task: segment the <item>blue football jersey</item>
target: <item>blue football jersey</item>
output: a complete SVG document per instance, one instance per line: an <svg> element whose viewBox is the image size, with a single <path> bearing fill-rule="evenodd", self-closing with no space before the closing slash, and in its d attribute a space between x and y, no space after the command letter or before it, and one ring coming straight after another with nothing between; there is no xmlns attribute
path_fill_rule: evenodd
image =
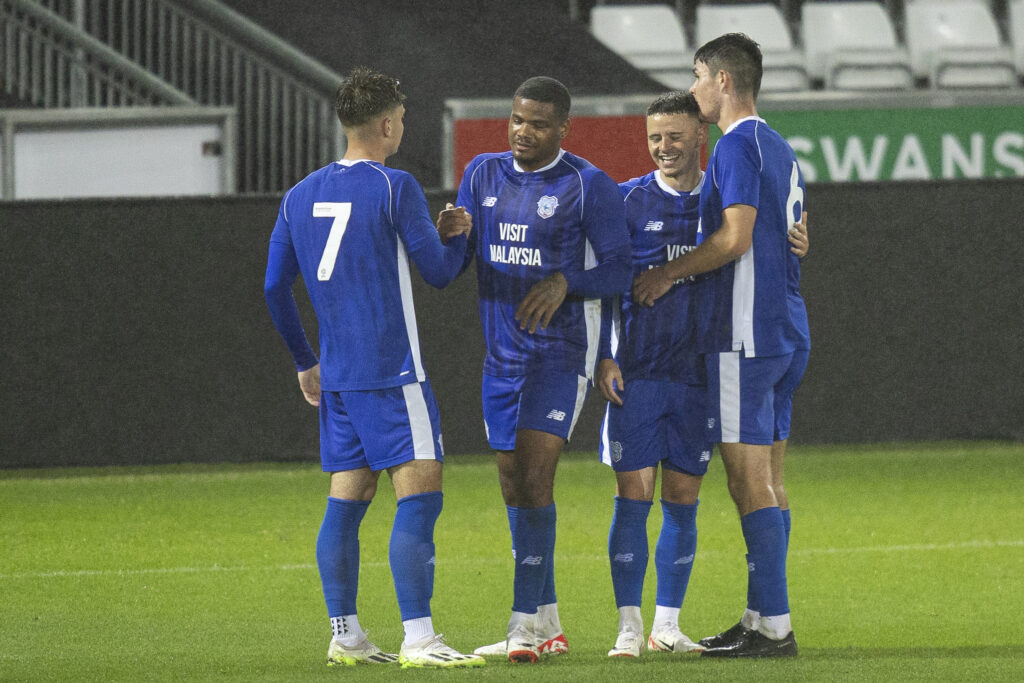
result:
<svg viewBox="0 0 1024 683"><path fill-rule="evenodd" d="M614 181L590 163L563 150L551 164L534 172L521 171L510 152L478 155L467 167L460 185L457 202L472 214L474 224L467 261L476 254L480 314L487 350L483 371L496 376L520 375L543 368L590 377L596 360L600 321L600 298L625 290L630 285L629 245L621 196ZM530 334L514 318L516 309L535 283L552 273L561 272L568 282L568 295L546 328Z"/></svg>
<svg viewBox="0 0 1024 683"><path fill-rule="evenodd" d="M695 348L696 302L692 278L678 282L651 307L634 305L628 290L619 297L604 300L600 358L615 358L627 383L632 379L662 380L701 385L705 382L704 364ZM642 177L632 179L619 185L624 198L626 221L630 236L634 277L651 268L662 265L697 246L700 195L703 180L689 193L679 193L661 180L657 170Z"/></svg>
<svg viewBox="0 0 1024 683"><path fill-rule="evenodd" d="M342 160L312 173L285 194L272 235L265 288L270 313L301 371L317 362L306 340L290 288L300 271L318 319L322 390L329 391L369 390L397 386L424 380L410 278L410 257L426 281L441 288L454 278L465 259L466 237L460 236L443 246L429 214L424 192L410 174L374 162Z"/></svg>
<svg viewBox="0 0 1024 683"><path fill-rule="evenodd" d="M704 240L721 227L723 210L734 204L750 205L757 209L751 247L738 259L710 273L699 281L698 351L705 353L742 351L746 357L783 355L798 349L810 349L810 338L805 305L799 290L800 266L798 257L789 250L788 229L800 218L805 205L805 184L793 151L785 140L759 117L747 117L733 124L719 140L709 161L700 203L701 228Z"/></svg>

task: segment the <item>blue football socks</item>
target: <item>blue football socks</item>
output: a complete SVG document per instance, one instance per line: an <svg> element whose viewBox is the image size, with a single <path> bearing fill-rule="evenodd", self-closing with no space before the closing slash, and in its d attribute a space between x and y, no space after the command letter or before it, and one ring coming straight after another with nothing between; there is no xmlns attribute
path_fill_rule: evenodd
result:
<svg viewBox="0 0 1024 683"><path fill-rule="evenodd" d="M435 523L442 509L443 495L440 490L403 497L398 502L389 545L389 560L402 621L431 616L430 605L434 583L435 549L433 537Z"/></svg>
<svg viewBox="0 0 1024 683"><path fill-rule="evenodd" d="M552 563L555 540L556 518L555 504L551 504L541 508L531 508L507 507L515 554L514 591L512 611L526 614L535 614L544 592L545 584Z"/></svg>
<svg viewBox="0 0 1024 683"><path fill-rule="evenodd" d="M646 525L652 502L636 500L616 496L614 500L614 512L608 539L608 551L611 569L611 574L617 607L632 606L640 607L644 582L649 556Z"/></svg>
<svg viewBox="0 0 1024 683"><path fill-rule="evenodd" d="M741 525L748 552L748 561L749 577L756 602L755 606L762 617L789 614L788 597L786 579L786 541L783 517L778 507L769 507L757 510L741 518Z"/></svg>
<svg viewBox="0 0 1024 683"><path fill-rule="evenodd" d="M687 505L677 504L662 500L663 520L662 528L656 545L655 562L657 573L657 589L656 604L668 607L679 608L683 603L693 565L697 543L697 533L696 520L698 503Z"/></svg>
<svg viewBox="0 0 1024 683"><path fill-rule="evenodd" d="M356 614L356 605L359 571L359 544L358 535L359 527L371 501L352 501L328 497L327 507L316 545L316 556L329 618Z"/></svg>

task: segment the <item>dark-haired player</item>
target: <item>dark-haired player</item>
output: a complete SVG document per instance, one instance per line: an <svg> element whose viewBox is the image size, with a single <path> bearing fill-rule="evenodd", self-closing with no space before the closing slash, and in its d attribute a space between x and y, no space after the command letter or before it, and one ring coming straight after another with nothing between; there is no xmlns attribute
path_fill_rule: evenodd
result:
<svg viewBox="0 0 1024 683"><path fill-rule="evenodd" d="M646 526L661 466L661 505L663 521L656 547L657 593L654 619L646 646L656 652L686 652L703 650L679 629L679 617L696 553L698 492L712 452L705 431L706 377L703 360L695 350L695 287L691 280L680 280L650 307L635 305L629 292L606 301L596 385L609 402L602 428L601 457L616 473L616 495L608 548L615 598L620 615L618 636L609 657L638 657L644 645L641 599L649 555ZM699 202L705 179L698 162L707 136L695 99L690 93L672 92L655 99L648 108L646 122L648 149L657 170L621 184L632 249L634 275L639 275L697 247L699 231ZM791 238L794 253L803 257L808 247L803 223L797 223Z"/></svg>
<svg viewBox="0 0 1024 683"><path fill-rule="evenodd" d="M570 96L564 85L552 78L536 77L526 80L515 92L508 127L510 151L479 155L465 168L457 203L473 216L474 228L469 241L477 262L479 311L487 347L482 385L483 409L489 443L496 450L502 495L507 506L515 563L513 606L505 641L478 649L476 653L504 655L514 662L535 662L541 652L560 653L568 649L557 612L553 567L556 518L553 489L557 460L583 405L596 356L600 309L598 299L627 289L630 277L629 247L621 198L616 183L592 164L560 148L570 129Z"/></svg>
<svg viewBox="0 0 1024 683"><path fill-rule="evenodd" d="M429 284L442 288L456 276L464 259L471 218L461 211L442 214L435 229L422 190L410 174L385 167L383 162L397 151L403 137L404 98L394 77L357 67L338 90L335 108L349 141L345 157L307 176L285 194L270 243L265 292L273 320L295 361L300 387L308 403L319 407L322 468L331 474L327 508L317 542L317 559L333 635L328 654L328 665L401 662L403 667L455 667L484 665L482 657L461 654L445 644L433 629L430 607L434 574L434 525L442 507L442 443L437 405L422 364L410 280L409 259ZM380 470L387 470L398 499L389 548L390 564L405 634L399 655L386 653L370 642L355 615L359 570L359 525L376 491ZM320 363L305 337L291 288L300 271L319 321ZM440 228L451 236L445 247L438 238Z"/></svg>
<svg viewBox="0 0 1024 683"><path fill-rule="evenodd" d="M709 162L700 202L702 241L695 249L635 279L632 293L635 301L647 306L666 293L677 279L708 273L697 281L697 349L706 355L710 440L719 443L730 491L739 512L746 545L749 576L748 609L739 623L717 636L705 639L703 656L747 657L794 656L798 652L790 620L785 564L788 543L787 504L780 484L782 460L790 428L792 397L806 367L810 345L806 309L799 291L800 261L788 248L786 236L791 225L802 214L806 189L795 155L785 140L758 117L755 104L762 73L762 55L756 43L743 34L726 34L701 46L694 58L696 81L690 90L698 102L702 120L718 125L723 133Z"/></svg>

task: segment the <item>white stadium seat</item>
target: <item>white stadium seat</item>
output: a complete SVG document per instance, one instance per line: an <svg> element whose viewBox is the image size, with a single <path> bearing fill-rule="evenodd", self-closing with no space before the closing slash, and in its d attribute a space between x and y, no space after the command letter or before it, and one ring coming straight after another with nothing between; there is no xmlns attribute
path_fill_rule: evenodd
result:
<svg viewBox="0 0 1024 683"><path fill-rule="evenodd" d="M754 3L730 5L700 4L696 11L696 27L697 43L701 45L725 33L738 32L746 34L759 43L763 54L763 73L761 87L761 92L807 90L809 82L803 56L794 46L789 30L778 7L770 3Z"/></svg>
<svg viewBox="0 0 1024 683"><path fill-rule="evenodd" d="M906 9L906 32L913 70L918 77L927 77L933 87L947 88L1015 86L1017 81L1010 49L1002 44L995 20L987 3L982 0L909 0Z"/></svg>
<svg viewBox="0 0 1024 683"><path fill-rule="evenodd" d="M1013 0L1009 3L1008 10L1008 22L1010 37L1012 44L1014 62L1019 76L1024 79L1024 0Z"/></svg>
<svg viewBox="0 0 1024 683"><path fill-rule="evenodd" d="M807 68L812 77L824 81L828 89L880 90L905 89L915 86L908 51L898 44L892 23L884 7L874 1L850 1L846 2L807 2L802 7L802 29Z"/></svg>
<svg viewBox="0 0 1024 683"><path fill-rule="evenodd" d="M692 83L692 55L689 50L684 32L674 10L666 5L612 5L593 7L590 17L590 30L594 36L637 68L669 87L677 89L687 89Z"/></svg>

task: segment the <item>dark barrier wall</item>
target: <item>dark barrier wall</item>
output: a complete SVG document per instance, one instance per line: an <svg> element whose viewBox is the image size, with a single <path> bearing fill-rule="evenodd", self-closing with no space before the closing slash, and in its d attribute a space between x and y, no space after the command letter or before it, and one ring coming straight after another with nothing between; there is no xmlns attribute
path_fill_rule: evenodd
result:
<svg viewBox="0 0 1024 683"><path fill-rule="evenodd" d="M0 203L0 285L4 304L0 349L0 466L154 463L201 460L316 460L317 415L300 397L291 360L271 324L261 296L267 240L276 215L278 198L243 198ZM1024 367L1021 342L1024 317L1023 181L1010 180L917 184L818 185L808 190L813 251L804 266L804 292L810 312L814 349L805 381L796 399L793 441L807 443L962 438L1024 438ZM443 292L417 281L415 294L424 355L441 407L448 453L487 452L478 400L483 344L476 313L474 276L468 273ZM602 403L592 394L570 448L595 450ZM450 195L434 195L430 201L435 212ZM310 317L300 284L298 299Z"/></svg>

